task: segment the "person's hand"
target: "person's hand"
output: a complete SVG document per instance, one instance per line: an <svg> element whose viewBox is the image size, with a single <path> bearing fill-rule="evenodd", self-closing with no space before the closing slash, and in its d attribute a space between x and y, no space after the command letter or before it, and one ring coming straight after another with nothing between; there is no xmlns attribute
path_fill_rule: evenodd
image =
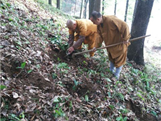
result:
<svg viewBox="0 0 161 121"><path fill-rule="evenodd" d="M71 47L69 48L68 49L68 53L70 54L75 50L73 49L75 48Z"/></svg>

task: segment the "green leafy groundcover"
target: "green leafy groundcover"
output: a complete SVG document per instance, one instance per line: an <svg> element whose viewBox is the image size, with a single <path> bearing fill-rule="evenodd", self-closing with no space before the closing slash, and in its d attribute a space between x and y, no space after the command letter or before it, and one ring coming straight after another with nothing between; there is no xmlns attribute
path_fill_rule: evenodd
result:
<svg viewBox="0 0 161 121"><path fill-rule="evenodd" d="M0 25L2 36L0 36L1 41L1 50L2 54L1 61L2 69L0 77L2 81L0 86L1 94L1 120L10 120L14 121L19 120L23 120L27 121L34 120L36 121L57 120L112 120L123 121L130 120L150 120L152 121L160 118L161 96L160 81L159 72L151 74L147 73L146 69L134 69L135 64L130 62L127 63L123 68L120 80L116 80L110 72L109 67L108 58L105 54L105 50L101 50L97 52L93 59L88 59L88 54L67 60L62 57L61 52L65 52L67 48L67 36L68 31L65 27L66 18L63 15L60 24L58 17L56 22L48 18L45 19L38 16L37 9L42 11L43 2L39 3L32 1L17 0L25 5L27 10L33 12L25 12L24 10L20 10L14 7L15 3L9 1L4 1L0 4L1 20ZM50 10L43 14L44 15L54 12L50 5ZM35 12L30 9L35 7ZM51 49L50 44L53 45ZM55 51L57 48L58 52ZM52 17L54 18L54 13Z"/></svg>

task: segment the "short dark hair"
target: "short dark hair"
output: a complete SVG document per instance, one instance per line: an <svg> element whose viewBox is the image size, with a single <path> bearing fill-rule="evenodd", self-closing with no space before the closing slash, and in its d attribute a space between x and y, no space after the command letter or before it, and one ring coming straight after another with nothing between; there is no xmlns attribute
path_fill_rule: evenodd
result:
<svg viewBox="0 0 161 121"><path fill-rule="evenodd" d="M99 12L95 11L93 11L91 17L93 17L95 20L101 17L102 16Z"/></svg>

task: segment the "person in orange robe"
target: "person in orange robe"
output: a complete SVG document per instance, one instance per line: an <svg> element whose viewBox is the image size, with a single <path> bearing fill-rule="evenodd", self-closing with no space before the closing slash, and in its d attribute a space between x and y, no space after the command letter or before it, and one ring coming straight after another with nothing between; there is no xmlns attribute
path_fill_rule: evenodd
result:
<svg viewBox="0 0 161 121"><path fill-rule="evenodd" d="M116 77L119 78L122 67L125 63L126 62L128 46L130 45L130 42L128 42L131 36L130 34L128 25L123 21L119 19L115 16L114 15L108 16L102 16L99 12L93 11L91 16L90 19L93 23L97 25L97 29L99 37L99 38L96 44L96 48L101 46L103 40L106 46L121 42L123 42L123 44L118 45L108 48L107 49L108 55L110 62L110 71L113 72ZM114 70L115 68L116 66L116 71Z"/></svg>
<svg viewBox="0 0 161 121"><path fill-rule="evenodd" d="M76 20L67 20L67 23L66 24L69 30L69 39L68 43L69 45L68 52L71 53L75 50L77 49L81 49L82 47L82 43L87 44L88 44L88 50L93 49L95 46L95 42L97 35L97 26L90 20L82 19L78 19ZM94 51L92 52L90 52L90 57L94 56ZM75 43L73 42L76 41Z"/></svg>

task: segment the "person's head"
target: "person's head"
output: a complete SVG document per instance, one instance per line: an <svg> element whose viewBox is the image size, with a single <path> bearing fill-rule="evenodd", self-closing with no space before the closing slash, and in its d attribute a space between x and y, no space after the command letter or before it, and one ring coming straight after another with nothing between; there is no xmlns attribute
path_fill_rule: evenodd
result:
<svg viewBox="0 0 161 121"><path fill-rule="evenodd" d="M72 20L67 20L67 23L66 24L68 28L69 29L73 31L75 30L77 25L76 26L76 21Z"/></svg>
<svg viewBox="0 0 161 121"><path fill-rule="evenodd" d="M93 11L91 16L90 19L94 24L99 25L102 21L102 16L99 12Z"/></svg>

